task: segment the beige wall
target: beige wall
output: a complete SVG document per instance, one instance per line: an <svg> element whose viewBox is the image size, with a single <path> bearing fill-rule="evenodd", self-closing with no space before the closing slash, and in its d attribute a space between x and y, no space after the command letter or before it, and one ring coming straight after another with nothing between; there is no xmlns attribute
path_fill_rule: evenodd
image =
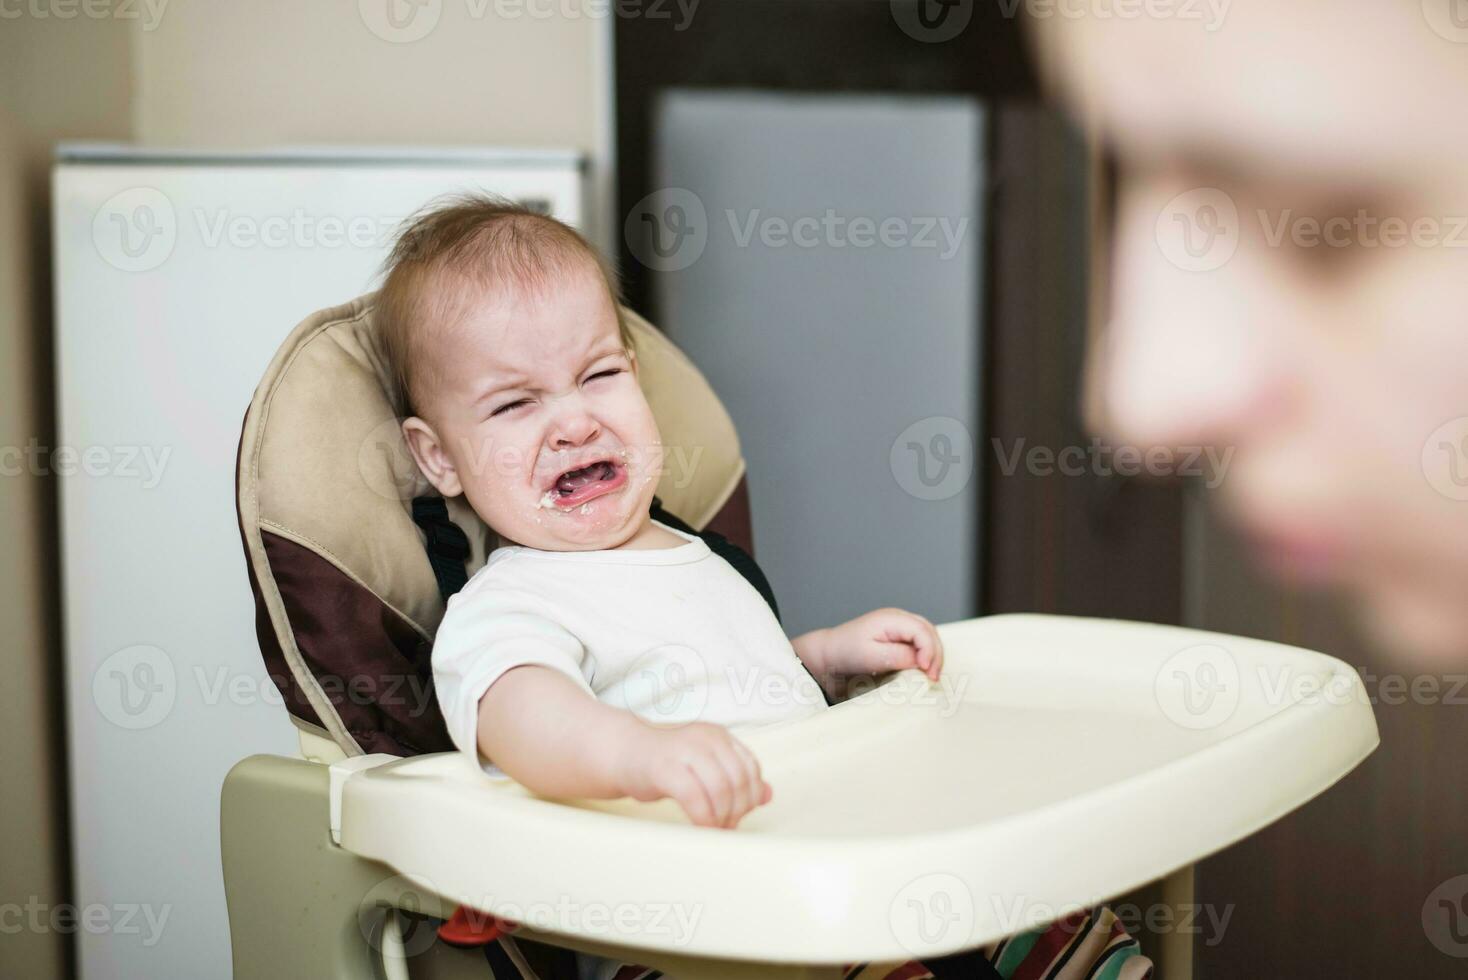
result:
<svg viewBox="0 0 1468 980"><path fill-rule="evenodd" d="M5 625L0 667L0 787L0 904L37 902L50 908L68 900L64 768L60 709L60 651L56 627L54 483L40 474L15 472L15 453L33 438L45 446L53 443L47 180L50 146L57 140L83 137L122 139L129 137L129 40L126 27L118 21L26 17L0 22L0 204L0 446L7 450L0 486L0 622ZM70 944L67 935L27 929L0 937L0 977L46 978L66 975Z"/></svg>
<svg viewBox="0 0 1468 980"><path fill-rule="evenodd" d="M135 26L133 118L137 140L157 146L249 147L331 143L366 144L484 145L580 149L591 155L591 236L605 248L613 243L610 26L606 18L577 13L585 4L560 0L431 0L419 7L402 0L139 0L163 8L151 21L146 13ZM418 11L406 34L395 31L384 15L390 2L400 11Z"/></svg>
<svg viewBox="0 0 1468 980"><path fill-rule="evenodd" d="M136 123L139 139L153 144L224 146L336 142L363 143L499 144L591 148L596 135L594 92L599 20L495 16L496 0L439 0L433 28L422 39L395 44L372 33L356 0L250 0L171 0L154 29L136 31ZM421 23L430 24L434 4L426 5ZM365 0L364 6L386 7L388 0Z"/></svg>
<svg viewBox="0 0 1468 980"><path fill-rule="evenodd" d="M476 0L441 0L434 28L417 41L396 44L373 33L364 17L374 0L144 0L136 5L94 5L101 18L46 0L7 6L0 31L0 450L53 444L48 175L52 146L60 140L130 140L165 147L247 147L288 144L466 144L578 148L593 154L594 195L610 186L607 22L593 18L535 17L512 5ZM11 452L0 485L0 621L5 627L0 667L0 783L0 903L56 905L69 900L55 553L54 482L38 474L10 475ZM63 934L26 930L0 937L0 977L48 978L68 975L70 942Z"/></svg>

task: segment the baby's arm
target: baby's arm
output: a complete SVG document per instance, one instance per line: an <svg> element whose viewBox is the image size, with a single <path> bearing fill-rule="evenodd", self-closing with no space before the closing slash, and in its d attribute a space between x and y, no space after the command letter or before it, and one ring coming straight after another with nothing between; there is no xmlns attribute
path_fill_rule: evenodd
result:
<svg viewBox="0 0 1468 980"><path fill-rule="evenodd" d="M527 788L544 796L609 799L627 796L644 801L673 797L696 825L733 828L746 812L770 800L771 793L752 754L722 726L695 723L676 728L656 728L626 710L600 703L561 671L536 663L511 668L498 678L479 701L476 738L479 751Z"/></svg>

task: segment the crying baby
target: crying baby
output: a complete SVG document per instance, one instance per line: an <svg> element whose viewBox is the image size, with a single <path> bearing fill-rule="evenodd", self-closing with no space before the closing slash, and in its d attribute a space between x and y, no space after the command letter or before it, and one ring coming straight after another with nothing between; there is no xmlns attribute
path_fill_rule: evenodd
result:
<svg viewBox="0 0 1468 980"><path fill-rule="evenodd" d="M772 797L758 763L734 730L796 719L824 710L829 692L846 677L916 667L936 682L942 669L943 647L930 621L891 607L789 639L761 589L765 582L746 554L734 555L744 574L700 536L652 517L653 497L665 460L658 428L639 383L637 354L621 309L615 276L595 249L569 226L520 206L487 197L465 197L420 214L396 242L376 304L383 345L397 384L407 444L421 471L445 498L462 495L500 540L482 569L449 602L431 652L436 694L454 744L491 774L506 774L540 795L563 798L675 800L694 824L727 829Z"/></svg>

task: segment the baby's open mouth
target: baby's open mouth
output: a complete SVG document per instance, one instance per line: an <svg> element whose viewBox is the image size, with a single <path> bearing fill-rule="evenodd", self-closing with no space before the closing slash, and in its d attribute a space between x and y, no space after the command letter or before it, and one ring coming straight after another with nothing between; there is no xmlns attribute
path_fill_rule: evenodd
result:
<svg viewBox="0 0 1468 980"><path fill-rule="evenodd" d="M626 471L625 466L610 459L602 459L561 473L546 491L541 505L568 508L582 504L622 486L626 481Z"/></svg>
<svg viewBox="0 0 1468 980"><path fill-rule="evenodd" d="M554 488L560 496L569 496L582 487L598 481L611 481L615 476L616 468L610 461L602 460L562 474L555 482Z"/></svg>

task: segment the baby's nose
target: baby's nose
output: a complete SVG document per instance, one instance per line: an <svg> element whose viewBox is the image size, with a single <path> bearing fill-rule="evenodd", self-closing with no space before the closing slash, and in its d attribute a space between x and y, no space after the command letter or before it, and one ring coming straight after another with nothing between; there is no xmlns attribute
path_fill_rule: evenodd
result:
<svg viewBox="0 0 1468 980"><path fill-rule="evenodd" d="M581 411L571 411L561 415L557 420L551 441L554 448L561 449L583 445L597 437L601 430L596 420L588 413Z"/></svg>

